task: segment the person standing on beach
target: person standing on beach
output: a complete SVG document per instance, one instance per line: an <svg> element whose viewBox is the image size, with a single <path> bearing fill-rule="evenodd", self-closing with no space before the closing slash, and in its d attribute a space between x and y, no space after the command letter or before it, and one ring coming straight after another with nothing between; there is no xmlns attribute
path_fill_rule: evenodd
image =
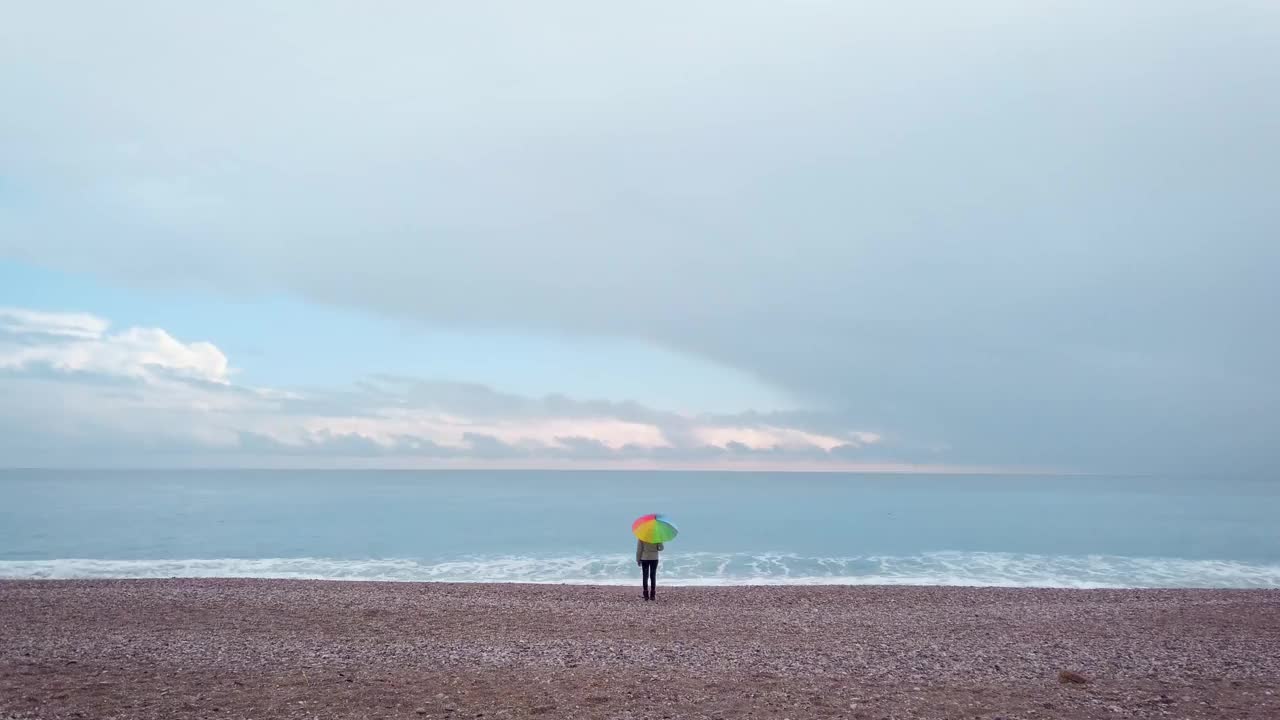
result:
<svg viewBox="0 0 1280 720"><path fill-rule="evenodd" d="M641 540L637 540L636 559L642 570L642 584L643 596L646 601L656 600L656 573L659 562L659 554L664 548L663 543L647 543Z"/></svg>

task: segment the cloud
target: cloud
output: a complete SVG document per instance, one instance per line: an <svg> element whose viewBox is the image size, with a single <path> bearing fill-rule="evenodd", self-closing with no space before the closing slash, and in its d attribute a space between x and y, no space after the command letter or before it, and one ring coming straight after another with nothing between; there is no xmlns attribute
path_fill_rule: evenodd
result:
<svg viewBox="0 0 1280 720"><path fill-rule="evenodd" d="M277 293L436 326L637 338L743 370L826 412L836 428L864 428L938 452L949 462L1047 464L1106 471L1275 467L1280 426L1280 335L1266 331L1280 302L1280 221L1273 195L1280 182L1280 98L1256 89L1280 86L1275 3L1241 1L1206 12L1201 2L1033 4L986 0L974 3L807 3L796 8L735 1L633 11L581 3L530 4L495 15L473 5L394 5L373 16L336 3L282 4L269 11L141 3L77 8L77 23L42 3L21 4L0 27L1 254L151 288L196 288L239 299Z"/></svg>
<svg viewBox="0 0 1280 720"><path fill-rule="evenodd" d="M640 462L657 467L696 463L731 465L734 459L764 460L781 469L790 461L826 463L834 469L848 448L878 445L882 438L874 432L851 430L834 433L789 425L789 416L753 413L726 416L690 415L656 410L636 403L573 399L559 394L536 398L498 392L482 385L375 376L348 388L299 390L250 387L233 382L225 355L210 343L184 343L160 329L128 328L112 333L106 320L87 314L38 313L6 309L0 318L17 318L0 325L0 434L8 462L39 464L75 462L153 462L182 455L184 464L219 463L232 456L248 462L328 463L336 458L382 462L515 463L529 465L564 462L606 466Z"/></svg>
<svg viewBox="0 0 1280 720"><path fill-rule="evenodd" d="M101 318L86 313L66 313L44 312L25 309L0 307L0 334L11 337L26 336L38 336L61 337L81 339L100 339L110 324Z"/></svg>
<svg viewBox="0 0 1280 720"><path fill-rule="evenodd" d="M857 441L861 442L860 438L869 438L874 443L877 437L874 433L857 433L845 438L832 437L794 429L765 426L761 427L723 426L705 426L694 429L694 434L704 444L718 446L740 446L752 449L766 449L792 447L816 447L825 451Z"/></svg>
<svg viewBox="0 0 1280 720"><path fill-rule="evenodd" d="M177 340L163 330L155 328L129 328L117 333L108 333L109 323L105 320L85 313L53 313L0 307L0 369L20 370L38 367L111 376L145 378L161 372L216 383L228 383L230 370L226 356L215 346L206 342L183 343Z"/></svg>

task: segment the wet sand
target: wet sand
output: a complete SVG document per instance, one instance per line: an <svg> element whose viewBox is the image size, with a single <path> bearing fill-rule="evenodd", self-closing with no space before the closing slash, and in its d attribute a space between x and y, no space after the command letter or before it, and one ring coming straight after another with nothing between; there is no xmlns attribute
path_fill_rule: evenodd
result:
<svg viewBox="0 0 1280 720"><path fill-rule="evenodd" d="M0 718L833 718L1121 718L1280 718L1280 591L1139 591L852 587L664 588L657 603L642 602L638 588L225 580L0 581ZM1085 684L1059 682L1064 669L1089 679Z"/></svg>

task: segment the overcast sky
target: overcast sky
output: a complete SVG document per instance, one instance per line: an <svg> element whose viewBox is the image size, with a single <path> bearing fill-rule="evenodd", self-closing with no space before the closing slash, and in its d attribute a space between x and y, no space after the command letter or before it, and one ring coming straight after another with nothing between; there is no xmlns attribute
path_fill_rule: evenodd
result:
<svg viewBox="0 0 1280 720"><path fill-rule="evenodd" d="M0 456L10 464L296 464L731 467L1128 472L1272 470L1280 460L1280 288L1280 5L1273 2L760 3L735 1L617 7L598 3L223 3L7 3L0 12Z"/></svg>

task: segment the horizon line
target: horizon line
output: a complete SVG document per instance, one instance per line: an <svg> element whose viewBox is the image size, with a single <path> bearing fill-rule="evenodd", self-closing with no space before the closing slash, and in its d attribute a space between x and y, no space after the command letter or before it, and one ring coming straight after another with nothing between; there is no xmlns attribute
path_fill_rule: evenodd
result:
<svg viewBox="0 0 1280 720"><path fill-rule="evenodd" d="M412 473L467 472L557 472L664 473L723 473L748 474L945 476L966 477L989 475L1001 476L1068 477L1151 477L1153 473L1122 472L1094 472L1041 468L1001 468L938 466L808 467L727 466L723 467L691 466L665 466L659 467L604 465L423 465L415 466L359 465L247 465L169 465L65 466L46 465L28 466L0 466L0 472L24 471L41 472L164 472L197 471L331 472L352 471Z"/></svg>

